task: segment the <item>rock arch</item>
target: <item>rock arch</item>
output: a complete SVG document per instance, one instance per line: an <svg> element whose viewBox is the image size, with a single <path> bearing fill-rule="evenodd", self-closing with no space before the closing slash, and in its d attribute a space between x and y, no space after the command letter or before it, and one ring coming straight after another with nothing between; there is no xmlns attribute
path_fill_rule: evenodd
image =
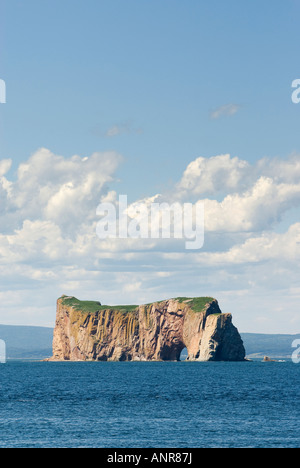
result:
<svg viewBox="0 0 300 468"><path fill-rule="evenodd" d="M245 359L245 350L239 333L232 323L232 314L223 314L220 309L217 300L209 298L198 298L192 299L178 298L130 308L101 306L100 303L88 303L90 310L86 310L86 303L73 298L68 298L64 296L58 300L57 315L53 344L53 360L65 360L130 361L179 361L182 349L187 348L189 360L208 361L212 360L241 361Z"/></svg>

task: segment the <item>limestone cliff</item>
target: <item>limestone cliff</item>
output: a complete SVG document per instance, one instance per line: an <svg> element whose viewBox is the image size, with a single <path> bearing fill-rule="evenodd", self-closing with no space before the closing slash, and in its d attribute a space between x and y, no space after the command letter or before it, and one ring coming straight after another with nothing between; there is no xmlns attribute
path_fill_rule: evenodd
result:
<svg viewBox="0 0 300 468"><path fill-rule="evenodd" d="M53 344L53 355L52 360L142 361L157 360L179 360L181 352L186 347L188 351L188 359L195 361L242 361L245 357L245 350L239 333L232 323L232 314L222 314L217 301L211 298L178 298L141 306L120 306L116 307L104 306L96 302L80 301L73 297L62 296L57 303L57 313Z"/></svg>

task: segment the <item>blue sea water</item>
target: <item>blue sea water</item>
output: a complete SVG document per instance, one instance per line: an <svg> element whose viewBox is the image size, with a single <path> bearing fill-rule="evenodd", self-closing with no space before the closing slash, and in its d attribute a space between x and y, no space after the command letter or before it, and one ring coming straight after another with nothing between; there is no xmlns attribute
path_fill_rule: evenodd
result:
<svg viewBox="0 0 300 468"><path fill-rule="evenodd" d="M291 362L275 363L248 362L244 363L195 363L189 362L173 363L59 363L10 361L0 366L0 447L37 448L60 447L149 448L270 447L297 448L300 444L300 412L299 389L300 366Z"/></svg>

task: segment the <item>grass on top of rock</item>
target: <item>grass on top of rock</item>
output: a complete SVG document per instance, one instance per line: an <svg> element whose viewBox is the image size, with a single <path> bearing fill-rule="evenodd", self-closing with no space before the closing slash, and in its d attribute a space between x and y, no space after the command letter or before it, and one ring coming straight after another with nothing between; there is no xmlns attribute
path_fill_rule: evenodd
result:
<svg viewBox="0 0 300 468"><path fill-rule="evenodd" d="M104 310L115 310L122 314L126 314L131 312L137 309L138 305L121 305L115 306L105 305L101 305L101 303L97 301L83 301L76 299L78 298L72 297L62 296L62 301L64 306L72 307L76 310L80 311L84 313L95 313Z"/></svg>
<svg viewBox="0 0 300 468"><path fill-rule="evenodd" d="M202 312L208 304L209 304L214 301L215 301L215 299L211 297L200 297L194 298L182 297L178 297L174 299L178 301L181 303L185 303L190 306L191 309L196 312Z"/></svg>
<svg viewBox="0 0 300 468"><path fill-rule="evenodd" d="M124 315L134 311L140 306L136 305L118 305L114 306L106 305L101 305L101 303L96 301L81 301L74 297L61 296L64 306L72 307L76 310L80 311L83 313L95 313L104 310L115 310ZM195 298L181 297L173 298L181 303L185 303L195 312L202 312L206 306L215 300L214 298L210 297L199 297ZM165 301L159 301L160 303ZM148 306L153 303L149 303Z"/></svg>
<svg viewBox="0 0 300 468"><path fill-rule="evenodd" d="M200 312L204 311L205 307L209 304L217 300L211 297L197 297L193 298L187 297L177 297L172 299L181 303L185 303L195 312ZM155 302L159 304L160 304L166 301L164 300L160 301ZM148 303L146 306L150 306L155 303ZM216 314L214 315L218 315L220 314Z"/></svg>

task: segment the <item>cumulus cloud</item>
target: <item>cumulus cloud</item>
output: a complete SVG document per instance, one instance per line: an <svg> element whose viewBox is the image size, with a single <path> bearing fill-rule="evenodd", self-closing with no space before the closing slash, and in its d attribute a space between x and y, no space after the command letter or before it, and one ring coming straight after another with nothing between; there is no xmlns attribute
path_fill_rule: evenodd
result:
<svg viewBox="0 0 300 468"><path fill-rule="evenodd" d="M90 255L94 246L95 230L95 210L102 197L108 192L109 183L113 180L115 171L122 160L121 156L114 152L104 153L95 153L88 157L75 156L68 158L56 155L46 149L40 149L18 167L16 181L10 181L2 177L2 190L0 189L1 204L0 219L1 223L0 246L0 260L2 265L15 264L19 262L27 262L31 265L42 262L50 264L54 261L69 262L72 257ZM7 171L11 165L9 161L1 161L0 170Z"/></svg>
<svg viewBox="0 0 300 468"><path fill-rule="evenodd" d="M293 208L298 207L300 202L300 158L294 155L284 160L263 158L252 165L241 159L226 154L206 158L200 157L190 163L184 172L181 180L177 183L173 192L168 194L169 199L181 202L189 201L205 203L205 225L206 231L213 232L254 232L272 228L281 221L286 213Z"/></svg>
<svg viewBox="0 0 300 468"><path fill-rule="evenodd" d="M225 154L208 158L200 157L190 163L185 170L181 179L176 188L179 197L194 195L211 194L215 195L221 192L230 192L238 190L242 186L246 185L250 166L249 163L236 157L232 158L229 154Z"/></svg>
<svg viewBox="0 0 300 468"><path fill-rule="evenodd" d="M251 237L241 244L235 245L227 251L219 252L211 252L198 255L197 262L204 263L211 265L225 265L248 264L277 260L282 261L283 264L290 263L297 265L300 259L300 223L294 223L285 233L265 232L261 235L256 237Z"/></svg>
<svg viewBox="0 0 300 468"><path fill-rule="evenodd" d="M277 182L294 183L299 183L300 179L300 156L297 154L292 154L287 158L283 159L277 158L263 158L257 162L256 166L255 164L256 173L270 177Z"/></svg>
<svg viewBox="0 0 300 468"><path fill-rule="evenodd" d="M75 156L68 158L54 154L47 149L43 148L36 152L25 162L20 164L17 171L17 180L13 182L2 180L2 187L6 192L6 196L2 195L2 210L11 214L6 218L6 222L9 220L15 224L10 227L20 227L20 220L46 220L54 222L68 231L76 229L83 222L91 219L95 204L106 190L106 186L113 180L113 176L122 159L120 155L114 152L100 153L95 153L88 157Z"/></svg>
<svg viewBox="0 0 300 468"><path fill-rule="evenodd" d="M10 159L5 159L0 161L0 177L4 176L10 169L12 164L12 160Z"/></svg>
<svg viewBox="0 0 300 468"><path fill-rule="evenodd" d="M1 234L2 246L7 242L11 248L2 247L3 252L12 250L20 252L22 244L24 253L28 245L43 245L37 243L37 235L49 244L51 236L57 239L57 245L68 245L68 251L77 252L85 256L90 250L90 245L95 243L96 208L100 202L113 203L118 209L118 196L116 192L109 190L109 183L113 180L114 174L122 159L117 153L94 153L90 158L75 156L68 159L54 154L46 149L40 149L17 169L17 180L11 182L2 175L1 207L2 225L6 227ZM201 157L190 163L172 192L153 195L128 205L128 213L135 212L136 206L142 203L148 210L152 203L175 202L182 206L184 202L192 200L196 203L205 203L205 232L210 233L233 233L258 232L271 229L282 220L283 215L292 208L299 206L300 198L300 165L295 156L285 161L262 160L253 165L236 157L226 154L207 158ZM116 241L112 239L101 243L100 250L113 251L155 249L160 242L154 241L129 239ZM40 251L53 257L60 255L63 248L43 247ZM0 163L3 175L9 170L12 161L7 160Z"/></svg>
<svg viewBox="0 0 300 468"><path fill-rule="evenodd" d="M300 200L300 184L294 184L276 183L271 178L261 177L256 182L249 190L240 194L233 194L227 195L221 202L205 199L205 204L206 222L205 226L208 231L227 231L232 232L247 231L251 232L269 229L281 221L284 214L293 207L299 206Z"/></svg>

